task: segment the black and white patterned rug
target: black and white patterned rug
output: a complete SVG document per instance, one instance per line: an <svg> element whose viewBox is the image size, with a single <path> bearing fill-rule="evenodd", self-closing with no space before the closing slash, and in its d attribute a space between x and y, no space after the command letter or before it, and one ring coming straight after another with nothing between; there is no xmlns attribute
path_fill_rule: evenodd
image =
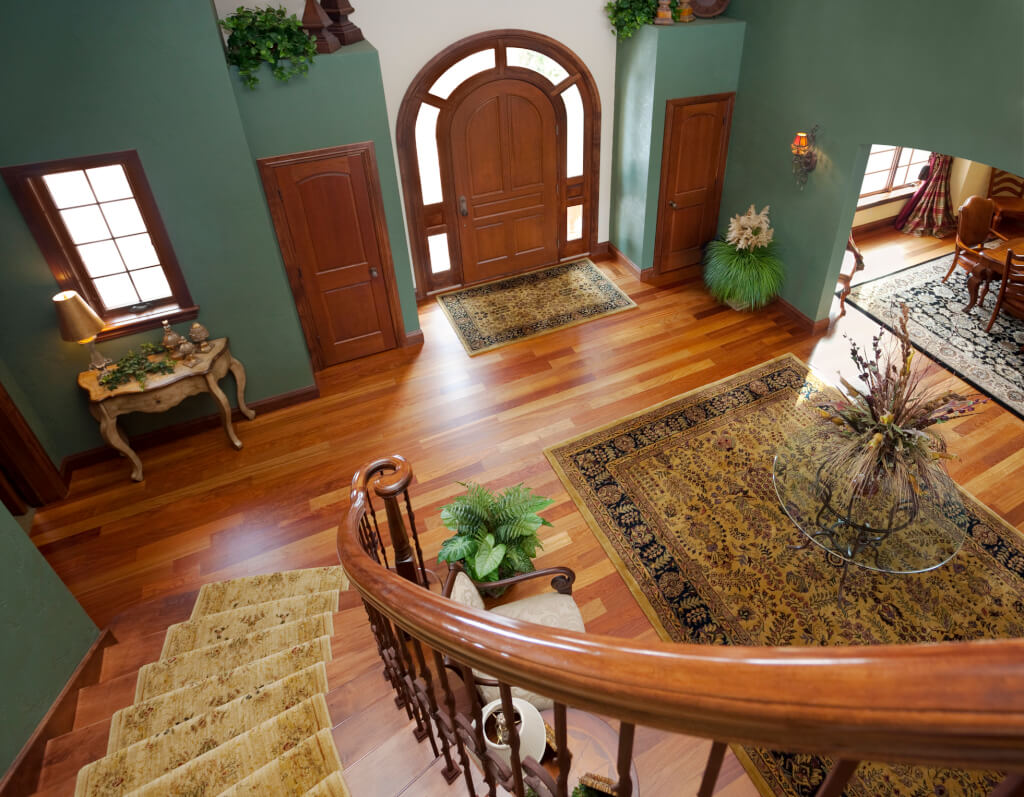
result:
<svg viewBox="0 0 1024 797"><path fill-rule="evenodd" d="M999 286L995 282L983 303L966 315L962 310L969 300L966 271L958 267L946 283L941 282L953 260L950 254L904 270L855 286L846 301L890 329L902 303L910 309L909 331L914 345L932 359L938 362L1019 416L1024 417L1024 353L1019 349L1024 343L1024 322L1001 312L990 332L986 333L985 328L991 316Z"/></svg>

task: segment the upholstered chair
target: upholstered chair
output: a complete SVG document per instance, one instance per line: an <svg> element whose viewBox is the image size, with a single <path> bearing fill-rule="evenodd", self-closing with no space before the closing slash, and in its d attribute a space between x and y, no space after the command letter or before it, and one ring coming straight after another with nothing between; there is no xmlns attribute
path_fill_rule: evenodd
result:
<svg viewBox="0 0 1024 797"><path fill-rule="evenodd" d="M561 567L548 568L518 575L504 580L484 584L475 582L464 572L460 563L451 566L443 590L444 595L467 607L554 628L581 632L585 631L582 615L571 593L576 574L570 569ZM500 605L488 610L478 588L500 588L531 579L553 576L551 583L555 591L534 595ZM486 704L500 697L497 680L485 674L474 670L474 678L482 703ZM512 696L526 700L542 711L553 707L551 699L518 687L511 687Z"/></svg>

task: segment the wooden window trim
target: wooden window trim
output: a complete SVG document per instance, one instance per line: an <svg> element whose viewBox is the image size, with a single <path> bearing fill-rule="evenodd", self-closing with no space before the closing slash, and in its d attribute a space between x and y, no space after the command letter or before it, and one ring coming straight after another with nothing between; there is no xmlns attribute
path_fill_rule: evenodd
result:
<svg viewBox="0 0 1024 797"><path fill-rule="evenodd" d="M882 201L888 201L899 198L900 192L913 187L917 180L897 185L894 182L897 171L900 167L899 162L902 152L908 147L895 146L885 186L878 190L860 194L858 200L881 195L893 195L885 197ZM858 210L871 205L858 203Z"/></svg>
<svg viewBox="0 0 1024 797"><path fill-rule="evenodd" d="M441 110L438 123L440 130L441 118L468 84L480 85L491 80L513 77L535 83L546 93L563 118L565 109L559 95L572 85L578 85L584 109L584 175L565 179L565 123L559 125L559 206L558 249L560 261L597 251L597 243L600 167L601 104L596 82L581 58L557 40L530 31L503 29L476 34L456 42L433 57L420 71L411 83L403 99L397 119L396 136L402 188L418 299L463 284L459 267L458 235L452 232L449 216L455 199L446 192L445 153L439 153L442 172L442 203L446 216L444 229L428 224L423 203L415 136L415 125L420 106L424 102ZM495 67L470 77L445 100L430 94L429 89L446 69L469 54L495 47ZM508 66L505 51L508 46L533 49L558 61L570 76L556 85L529 69ZM456 280L442 283L430 272L427 242L428 226L432 233L448 232L453 269L442 273ZM565 213L568 204L585 204L582 239L566 242ZM582 194L569 197L569 185L582 185Z"/></svg>
<svg viewBox="0 0 1024 797"><path fill-rule="evenodd" d="M107 325L96 338L101 341L160 327L164 318L172 323L197 318L198 312L186 284L137 151L122 151L6 167L0 170L61 291L75 290L101 315ZM135 313L122 309L101 312L103 305L47 192L42 176L55 172L116 164L122 165L172 292L172 299L151 306L142 313Z"/></svg>

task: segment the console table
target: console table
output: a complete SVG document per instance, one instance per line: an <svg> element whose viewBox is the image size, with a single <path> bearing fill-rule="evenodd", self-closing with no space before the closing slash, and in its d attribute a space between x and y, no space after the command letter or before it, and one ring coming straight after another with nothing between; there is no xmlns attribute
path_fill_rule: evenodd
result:
<svg viewBox="0 0 1024 797"><path fill-rule="evenodd" d="M231 355L227 338L210 340L210 351L203 353L195 352L196 364L191 368L177 360L173 373L152 375L147 378L145 389L135 380L110 390L98 383L100 372L93 370L82 372L78 375L78 385L88 393L90 412L99 423L101 435L105 442L128 458L133 464L132 479L140 482L143 478L142 463L117 425L117 417L132 412L162 412L177 405L187 397L200 393L208 392L217 400L226 434L235 449L241 449L242 445L233 428L231 417L231 407L218 382L230 371L236 377L238 409L249 419L255 418L255 412L246 406L244 395L246 377L243 365Z"/></svg>

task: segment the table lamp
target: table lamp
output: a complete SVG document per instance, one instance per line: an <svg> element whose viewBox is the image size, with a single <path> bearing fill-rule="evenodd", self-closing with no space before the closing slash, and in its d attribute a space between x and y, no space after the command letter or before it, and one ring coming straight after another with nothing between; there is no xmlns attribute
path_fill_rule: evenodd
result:
<svg viewBox="0 0 1024 797"><path fill-rule="evenodd" d="M76 291L64 291L54 296L53 300L58 316L62 339L87 345L90 353L90 369L103 370L112 361L99 353L95 346L96 335L104 328L104 322Z"/></svg>

